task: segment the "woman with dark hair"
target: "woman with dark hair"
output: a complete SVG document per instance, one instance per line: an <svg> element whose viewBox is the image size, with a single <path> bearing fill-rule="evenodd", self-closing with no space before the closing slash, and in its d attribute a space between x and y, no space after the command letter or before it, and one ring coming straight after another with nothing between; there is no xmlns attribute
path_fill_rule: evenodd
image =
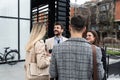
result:
<svg viewBox="0 0 120 80"><path fill-rule="evenodd" d="M86 37L87 40L91 43L97 46L99 46L99 43L100 41L96 31L88 31Z"/></svg>
<svg viewBox="0 0 120 80"><path fill-rule="evenodd" d="M87 31L86 36L87 41L94 45L98 46L99 47L101 46L99 45L100 41L98 35L96 31L94 31L90 30L92 31ZM106 73L106 53L104 49L102 47L101 49L102 53L102 57L103 67ZM105 80L106 80L106 76L102 79Z"/></svg>

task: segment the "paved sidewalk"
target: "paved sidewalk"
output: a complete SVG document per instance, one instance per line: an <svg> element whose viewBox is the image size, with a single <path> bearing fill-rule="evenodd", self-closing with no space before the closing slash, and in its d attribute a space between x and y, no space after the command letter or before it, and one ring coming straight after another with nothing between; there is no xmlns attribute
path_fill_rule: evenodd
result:
<svg viewBox="0 0 120 80"><path fill-rule="evenodd" d="M107 80L120 80L120 56L110 56L110 60L108 61L110 61L109 70L109 76Z"/></svg>
<svg viewBox="0 0 120 80"><path fill-rule="evenodd" d="M24 66L24 62L19 62L15 65L11 65L13 66L6 64L0 64L0 80L25 80L24 68L23 64Z"/></svg>
<svg viewBox="0 0 120 80"><path fill-rule="evenodd" d="M24 63L25 62L18 62L17 64L12 66L7 64L0 64L0 80L25 80L24 64ZM110 57L109 73L109 76L107 80L120 80L120 57Z"/></svg>

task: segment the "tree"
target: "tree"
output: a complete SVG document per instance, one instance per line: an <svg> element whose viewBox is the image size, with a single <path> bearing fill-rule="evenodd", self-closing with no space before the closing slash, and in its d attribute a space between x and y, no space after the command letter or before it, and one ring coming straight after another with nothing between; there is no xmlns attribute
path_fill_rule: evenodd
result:
<svg viewBox="0 0 120 80"><path fill-rule="evenodd" d="M101 33L100 32L101 36L101 41L103 38L102 37L102 33L105 32L107 32L107 36L110 36L111 38L112 35L114 23L114 12L113 14L114 10L114 4L112 0L103 0L102 2L98 2L98 9L97 16L98 14L98 19L97 20L99 21L97 21L99 25L99 29Z"/></svg>

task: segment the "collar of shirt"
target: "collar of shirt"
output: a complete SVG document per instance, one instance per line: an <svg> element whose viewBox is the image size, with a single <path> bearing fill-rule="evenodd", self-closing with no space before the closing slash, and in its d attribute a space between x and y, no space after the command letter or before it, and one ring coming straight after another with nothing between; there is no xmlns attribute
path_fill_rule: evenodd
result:
<svg viewBox="0 0 120 80"><path fill-rule="evenodd" d="M59 44L60 43L63 42L63 38L61 37L56 37L55 35L54 40L54 45L58 44L58 40L60 40Z"/></svg>
<svg viewBox="0 0 120 80"><path fill-rule="evenodd" d="M66 41L70 41L81 42L85 42L91 44L84 38L70 38Z"/></svg>

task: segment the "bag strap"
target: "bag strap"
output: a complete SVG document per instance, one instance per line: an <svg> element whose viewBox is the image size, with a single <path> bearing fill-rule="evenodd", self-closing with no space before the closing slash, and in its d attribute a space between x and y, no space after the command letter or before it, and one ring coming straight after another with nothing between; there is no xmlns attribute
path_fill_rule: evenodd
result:
<svg viewBox="0 0 120 80"><path fill-rule="evenodd" d="M97 68L97 64L96 53L96 49L94 45L92 45L93 58L93 80L98 80Z"/></svg>

